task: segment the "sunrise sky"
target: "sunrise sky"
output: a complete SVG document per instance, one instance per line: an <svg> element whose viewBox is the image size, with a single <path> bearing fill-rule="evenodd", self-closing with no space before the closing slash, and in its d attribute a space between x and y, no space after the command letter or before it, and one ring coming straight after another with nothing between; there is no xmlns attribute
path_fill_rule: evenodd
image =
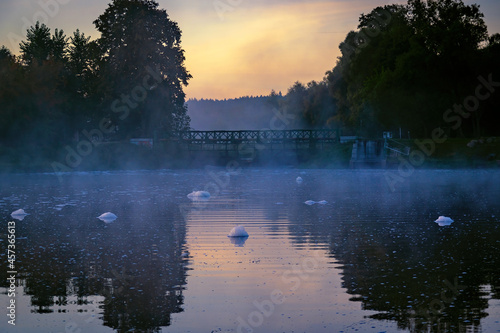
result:
<svg viewBox="0 0 500 333"><path fill-rule="evenodd" d="M186 67L193 77L185 89L188 98L230 98L249 95L266 95L273 89L285 93L296 80L306 83L312 80L321 80L325 72L334 67L339 52L338 46L349 31L356 28L360 14L369 12L377 6L406 1L359 0L355 1L323 0L304 1L295 0L158 0L161 8L166 9L171 19L177 22L183 32L182 45L186 53ZM27 28L38 20L46 24L53 30L62 28L69 37L77 28L94 38L99 36L92 23L106 8L110 0L0 0L0 42L14 53L19 53L19 41L25 38ZM500 32L500 2L496 0L464 1L479 4L491 34Z"/></svg>

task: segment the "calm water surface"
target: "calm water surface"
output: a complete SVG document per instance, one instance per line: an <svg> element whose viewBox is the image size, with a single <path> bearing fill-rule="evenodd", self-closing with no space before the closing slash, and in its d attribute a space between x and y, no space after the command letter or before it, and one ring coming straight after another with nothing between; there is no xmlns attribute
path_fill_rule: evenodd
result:
<svg viewBox="0 0 500 333"><path fill-rule="evenodd" d="M418 171L398 183L395 191L390 191L385 170L363 171L339 170L244 169L236 173L226 173L223 168L192 171L167 171L76 173L59 178L54 175L16 175L2 178L0 197L1 226L0 255L2 259L0 301L2 309L0 332L367 332L500 332L500 171ZM7 306L12 298L8 296L7 227L9 221L16 221L16 326L8 325ZM235 225L244 225L250 236L245 239L231 239L226 236ZM212 193L208 201L192 201L185 196L192 191L204 189ZM113 223L104 223L95 217L109 210L119 217ZM440 227L434 222L442 214L456 221L448 227ZM20 207L30 214L21 221L12 218L9 214ZM326 204L305 205L306 200L327 200ZM297 176L304 178L300 185L294 180Z"/></svg>

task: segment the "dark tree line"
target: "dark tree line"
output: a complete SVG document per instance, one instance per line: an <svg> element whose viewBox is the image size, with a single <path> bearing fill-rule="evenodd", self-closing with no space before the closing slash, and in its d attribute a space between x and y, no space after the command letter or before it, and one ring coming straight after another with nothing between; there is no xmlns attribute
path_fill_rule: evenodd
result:
<svg viewBox="0 0 500 333"><path fill-rule="evenodd" d="M103 14L93 21L101 36L93 41L78 30L68 37L62 30L55 29L53 33L48 27L38 22L27 30L26 40L20 44L20 56L15 56L4 45L0 50L0 131L0 146L4 149L30 149L50 154L64 145L77 140L83 130L102 129L106 135L115 139L126 139L132 137L152 137L156 131L188 129L190 120L186 113L184 88L191 77L184 65L184 52L181 46L181 31L176 23L170 20L165 10L158 8L158 3L152 0L113 0Z"/></svg>
<svg viewBox="0 0 500 333"><path fill-rule="evenodd" d="M450 135L459 137L466 136L498 135L500 116L500 91L493 92L500 79L500 34L489 36L479 5L466 5L460 0L410 0L404 5L390 5L375 8L369 13L360 15L358 30L349 32L345 39L339 46L341 53L334 68L328 72L321 82L312 81L306 85L296 82L289 90L280 106L298 115L304 126L342 128L359 135L378 136L385 130L396 131L400 128L416 137L429 136L434 128L441 127ZM483 82L479 77L495 83L490 91L483 85L482 92L488 98L474 99L478 85Z"/></svg>
<svg viewBox="0 0 500 333"><path fill-rule="evenodd" d="M188 113L192 120L191 123L192 130L250 130L275 129L283 129L284 125L280 122L276 123L271 121L277 114L273 111L275 107L270 96L246 96L237 98L220 100L208 99L190 99L187 101ZM278 100L283 98L279 94L275 94Z"/></svg>

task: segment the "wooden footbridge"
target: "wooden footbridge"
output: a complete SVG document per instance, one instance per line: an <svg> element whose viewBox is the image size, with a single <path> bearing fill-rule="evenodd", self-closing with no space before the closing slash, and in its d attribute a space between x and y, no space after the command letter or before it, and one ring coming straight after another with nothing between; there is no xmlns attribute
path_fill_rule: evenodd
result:
<svg viewBox="0 0 500 333"><path fill-rule="evenodd" d="M225 152L246 150L250 149L261 150L324 150L339 142L338 132L336 130L322 129L320 130L252 130L230 131L190 131L172 132L161 138L157 138L158 141L167 145L174 145L183 150L192 151L225 151Z"/></svg>

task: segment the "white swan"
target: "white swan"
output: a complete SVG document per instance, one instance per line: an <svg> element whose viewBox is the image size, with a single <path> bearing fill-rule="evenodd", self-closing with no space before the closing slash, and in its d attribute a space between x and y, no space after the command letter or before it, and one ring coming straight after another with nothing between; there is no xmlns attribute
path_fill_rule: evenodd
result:
<svg viewBox="0 0 500 333"><path fill-rule="evenodd" d="M239 225L233 228L228 235L228 237L248 237L249 235L243 226Z"/></svg>
<svg viewBox="0 0 500 333"><path fill-rule="evenodd" d="M305 204L310 205L319 204L323 205L327 204L327 201L326 200L322 200L317 202L312 200L308 200L304 202Z"/></svg>
<svg viewBox="0 0 500 333"><path fill-rule="evenodd" d="M450 218L445 216L439 216L439 218L433 222L439 223L437 224L440 226L448 226L450 225L455 221Z"/></svg>
<svg viewBox="0 0 500 333"><path fill-rule="evenodd" d="M22 221L25 217L26 216L31 214L26 213L23 209L19 209L11 213L11 217L12 217L20 221Z"/></svg>
<svg viewBox="0 0 500 333"><path fill-rule="evenodd" d="M106 212L97 217L97 218L106 223L108 223L112 222L117 219L117 216L114 214L110 212Z"/></svg>
<svg viewBox="0 0 500 333"><path fill-rule="evenodd" d="M208 200L210 197L210 193L206 191L193 191L187 195L188 198L192 200Z"/></svg>
<svg viewBox="0 0 500 333"><path fill-rule="evenodd" d="M298 176L296 179L296 182L299 184L303 182L303 181L302 177Z"/></svg>

